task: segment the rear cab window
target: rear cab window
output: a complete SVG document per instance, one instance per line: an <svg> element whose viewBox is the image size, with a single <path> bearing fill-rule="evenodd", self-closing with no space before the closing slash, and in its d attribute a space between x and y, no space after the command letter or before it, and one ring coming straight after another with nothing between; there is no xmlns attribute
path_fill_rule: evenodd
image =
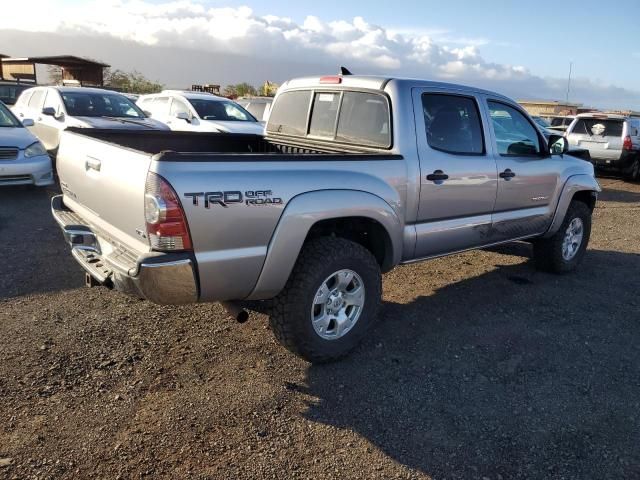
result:
<svg viewBox="0 0 640 480"><path fill-rule="evenodd" d="M388 148L392 146L391 135L391 121L389 103L387 97L380 93L343 90L324 91L318 90L298 90L283 92L272 106L267 127L267 133L282 134L349 144L358 146Z"/></svg>

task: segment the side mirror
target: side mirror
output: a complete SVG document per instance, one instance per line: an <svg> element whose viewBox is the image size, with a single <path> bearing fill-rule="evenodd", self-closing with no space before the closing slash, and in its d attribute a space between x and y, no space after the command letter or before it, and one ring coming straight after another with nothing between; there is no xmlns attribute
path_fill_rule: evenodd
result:
<svg viewBox="0 0 640 480"><path fill-rule="evenodd" d="M42 109L42 113L43 115L55 117L57 112L56 111L53 107L46 107Z"/></svg>
<svg viewBox="0 0 640 480"><path fill-rule="evenodd" d="M563 136L555 134L550 134L548 142L550 155L561 155L568 152L569 148L569 143L567 139Z"/></svg>
<svg viewBox="0 0 640 480"><path fill-rule="evenodd" d="M33 127L35 123L34 124L34 120L29 118L26 118L22 120L22 123L24 127Z"/></svg>
<svg viewBox="0 0 640 480"><path fill-rule="evenodd" d="M191 121L191 115L188 114L190 113L184 112L178 112L177 114L176 112L175 118L179 119L184 120L190 123Z"/></svg>
<svg viewBox="0 0 640 480"><path fill-rule="evenodd" d="M151 112L147 110L143 110L144 115L147 117L152 117L152 113Z"/></svg>

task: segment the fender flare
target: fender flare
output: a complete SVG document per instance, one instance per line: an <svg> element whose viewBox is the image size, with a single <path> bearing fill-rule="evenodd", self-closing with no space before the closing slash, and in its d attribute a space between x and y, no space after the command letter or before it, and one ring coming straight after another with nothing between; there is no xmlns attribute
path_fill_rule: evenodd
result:
<svg viewBox="0 0 640 480"><path fill-rule="evenodd" d="M402 223L393 208L383 199L373 194L356 190L320 190L299 195L289 201L270 240L263 266L254 289L246 300L255 300L273 298L283 289L289 277L308 234L313 225L320 221L348 217L364 217L378 222L386 231L391 242L391 266L399 264L402 253Z"/></svg>
<svg viewBox="0 0 640 480"><path fill-rule="evenodd" d="M564 186L557 205L553 219L549 228L543 237L547 238L554 235L560 228L565 217L566 213L573 198L576 193L582 191L589 191L596 195L601 192L601 188L593 176L586 174L577 174L568 178Z"/></svg>

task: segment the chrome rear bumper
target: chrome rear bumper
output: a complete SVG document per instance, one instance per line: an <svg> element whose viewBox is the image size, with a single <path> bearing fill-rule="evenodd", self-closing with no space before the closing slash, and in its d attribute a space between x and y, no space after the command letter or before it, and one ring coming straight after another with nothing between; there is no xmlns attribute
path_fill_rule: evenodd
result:
<svg viewBox="0 0 640 480"><path fill-rule="evenodd" d="M193 259L186 253L170 253L152 252L144 254L132 260L129 252L128 259L134 263L123 262L122 258L127 258L127 254L115 248L113 256L102 255L98 235L79 216L64 205L62 194L52 198L51 204L52 214L61 229L74 257L87 273L101 284L160 304L180 304L197 302L199 296Z"/></svg>

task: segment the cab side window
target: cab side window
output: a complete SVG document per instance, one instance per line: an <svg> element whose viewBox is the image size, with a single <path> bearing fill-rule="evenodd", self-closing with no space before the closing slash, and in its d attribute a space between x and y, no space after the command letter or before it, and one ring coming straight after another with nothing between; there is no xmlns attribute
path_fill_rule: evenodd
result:
<svg viewBox="0 0 640 480"><path fill-rule="evenodd" d="M463 96L444 94L422 94L422 100L424 117L428 144L431 148L453 154L472 155L484 155L485 149L482 126L478 109L475 99Z"/></svg>
<svg viewBox="0 0 640 480"><path fill-rule="evenodd" d="M170 111L170 115L172 116L176 116L180 113L184 113L189 114L189 110L185 103L178 99L174 98L172 100Z"/></svg>
<svg viewBox="0 0 640 480"><path fill-rule="evenodd" d="M169 97L156 97L150 105L148 109L155 115L167 115L169 107Z"/></svg>
<svg viewBox="0 0 640 480"><path fill-rule="evenodd" d="M56 114L61 113L62 109L62 103L59 94L54 90L49 90L46 95L43 108L51 107L55 110Z"/></svg>
<svg viewBox="0 0 640 480"><path fill-rule="evenodd" d="M498 102L488 101L490 115L496 139L498 152L502 156L539 156L541 151L539 136L536 129L521 112L505 104Z"/></svg>

